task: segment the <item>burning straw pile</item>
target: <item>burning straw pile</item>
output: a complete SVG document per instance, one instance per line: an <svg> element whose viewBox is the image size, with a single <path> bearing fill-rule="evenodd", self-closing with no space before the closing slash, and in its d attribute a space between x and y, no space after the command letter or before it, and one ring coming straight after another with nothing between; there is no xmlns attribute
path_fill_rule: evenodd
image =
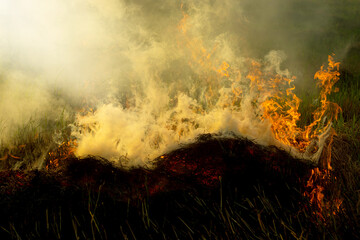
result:
<svg viewBox="0 0 360 240"><path fill-rule="evenodd" d="M211 212L213 207L204 205L212 201L220 202L220 210L235 200L257 198L265 193L268 202L274 197L286 211L292 214L305 207L309 213L314 212L313 221L326 221L327 217L321 207L334 209L334 205L325 205L318 207L317 203L329 204L329 199L309 199L325 192L317 189L326 185L314 175L314 171L321 176L322 171L308 161L293 158L289 153L276 147L266 147L240 137L225 138L218 135L205 134L200 136L194 143L183 145L178 149L154 159L154 167L150 169L142 168L134 168L125 170L120 166L99 157L77 158L72 154L58 161L54 161L53 154L47 161L47 169L28 171L14 170L2 171L0 175L0 200L2 217L1 225L7 224L3 221L9 221L19 225L2 233L8 236L18 232L22 234L31 233L33 229L31 219L35 219L40 236L69 237L82 233L80 238L94 236L98 237L111 236L151 236L156 239L162 231L169 236L173 235L172 231L165 230L169 224L179 224L171 217L194 218L192 210L199 211L198 207L205 207ZM187 230L176 225L178 233L183 236L201 234L201 229ZM232 234L233 237L246 236L249 230L238 228ZM228 230L215 221L216 234L225 234ZM155 226L139 224L145 216ZM121 233L112 227L113 223L126 227ZM210 224L200 216L196 224ZM162 227L158 224L164 220L169 222ZM62 218L72 220L71 224L64 222ZM45 223L52 228L44 229ZM149 215L146 211L151 211L151 219ZM311 179L313 186L308 185Z"/></svg>
<svg viewBox="0 0 360 240"><path fill-rule="evenodd" d="M107 22L106 29L96 23L92 29L100 36L117 24L131 26L120 32L113 32L103 39L99 37L68 48L89 50L76 52L74 59L85 62L94 51L104 60L89 60L90 67L100 66L92 71L81 64L68 67L65 72L75 79L89 78L90 82L79 81L78 88L85 92L77 103L58 100L59 92L54 93L53 101L56 111L44 110L50 116L36 118L40 123L34 129L26 126L18 131L8 128L6 133L14 133L14 140L1 137L0 180L0 232L8 237L33 239L44 238L108 239L121 238L168 238L181 239L198 237L207 239L218 238L234 239L245 238L294 238L329 236L326 229L344 211L342 193L334 185L340 175L333 171L332 161L337 160L334 165L340 164L338 145L340 141L332 126L341 110L338 105L329 101L329 95L339 90L334 86L339 79L339 64L329 55L327 67L323 66L315 75L320 95L311 119L300 125L300 99L296 96L294 82L296 78L280 67L284 57L281 51L270 51L262 60L239 56L229 48L233 43L221 33L214 41L203 38L214 34L206 31L204 18L212 18L218 11L204 13L193 3L177 6L177 15L168 23L172 28L163 30L161 23L153 27L134 17L139 10L136 5L119 11L111 8L103 8L94 0L82 13L93 22ZM105 81L104 94L96 88L102 85L103 74L112 71L119 61L129 63L118 71L115 77ZM46 72L45 76L53 77L52 64ZM103 55L103 41L111 51ZM112 51L120 42L123 48ZM87 26L88 23L80 21L79 26ZM95 85L90 87L92 78ZM51 104L45 106L53 110Z"/></svg>
<svg viewBox="0 0 360 240"><path fill-rule="evenodd" d="M29 188L35 187L34 178L38 178L38 183L47 185L48 178L52 178L53 184L66 188L72 186L85 187L89 185L96 189L105 182L106 189L125 201L129 199L142 199L148 195L152 196L158 194L184 189L191 189L197 186L211 189L218 188L222 179L227 181L227 178L238 179L246 187L250 181L262 180L271 183L271 175L286 177L289 184L297 182L307 176L315 166L301 160L295 159L286 152L275 147L265 147L244 138L222 138L218 136L209 134L199 136L197 141L154 159L155 167L151 169L139 168L124 170L119 166L101 158L96 157L76 158L73 154L58 162L49 157L47 169L39 171L2 171L1 189L3 196L16 194Z"/></svg>
<svg viewBox="0 0 360 240"><path fill-rule="evenodd" d="M4 171L0 172L0 202L2 206L2 214L16 222L23 213L32 215L30 208L37 209L41 208L52 209L57 205L81 214L76 208L84 210L84 193L89 199L87 208L91 217L90 224L92 235L103 235L94 215L99 204L106 204L106 209L115 203L119 204L118 211L136 211L141 206L141 217L148 216L148 205L144 205L144 200L154 208L159 208L168 199L184 194L215 198L216 192L220 191L220 211L223 207L223 188L233 188L235 198L258 195L260 190L253 186L261 186L262 191L274 194L275 199L291 209L304 208L304 204L315 222L327 222L329 218L337 214L342 203L339 192L330 199L326 196L326 184L333 179L331 163L331 148L335 134L331 124L341 109L328 101L327 96L336 90L333 86L339 78L338 65L330 55L328 67L317 72L315 78L319 80L320 92L320 105L313 114L313 122L302 128L297 125L300 115L298 111L300 101L295 94L289 78L275 73L271 70L262 72L260 64L252 60L250 69L246 78L249 82L250 100L258 96L259 102L251 102L242 92L238 80L230 78L232 93L228 95L216 94L212 93L212 89L221 86L210 85L205 96L208 100L207 108L183 95L178 97L174 106L167 112L154 117L148 124L155 121L156 125L146 129L143 136L135 133L135 138L127 133L119 139L108 138L109 146L95 140L114 134L97 118L103 109L78 115L78 120L72 127L76 129L70 141L64 142L48 153L44 162L35 161L38 170L27 170L21 163L21 158L7 151L2 159ZM247 103L251 103L257 123L263 127L270 126L271 133L266 144L262 144L264 139L250 140L230 131L217 134L198 134L201 130L212 127L206 122L221 110L229 111L232 118L245 111L240 106ZM146 108L129 107L123 108L120 112L127 122L125 126L132 127L136 114L148 113ZM137 138L139 146L144 146L143 151L129 147L130 155L121 157L114 161L114 157L124 146L124 137L129 136L132 144ZM165 150L166 143L173 145L175 137L187 139L174 148L141 164L134 164L151 149L150 157ZM236 71L224 62L219 69L214 69L218 78L227 78ZM109 148L109 160L98 156L84 155L84 149L92 148L105 152L100 146L105 146L105 150ZM67 225L65 232L74 230L76 237L80 223L75 217L71 226ZM146 219L145 227L140 230L141 234L149 234L150 220ZM63 233L59 226L55 226L57 234ZM16 170L9 170L10 165L19 166ZM14 229L4 230L9 234L14 234ZM202 67L207 68L213 66L201 63ZM118 107L110 107L110 110L119 111ZM191 45L192 41L185 36L185 40ZM233 231L234 236L241 236L239 232ZM46 212L46 221L49 226L48 212ZM192 136L198 136L195 140L189 141ZM154 132L155 126L163 127ZM85 237L88 230L82 228ZM245 136L253 136L249 131ZM130 233L134 234L129 224ZM96 200L91 199L97 194ZM169 142L163 141L167 137ZM70 212L70 219L74 213Z"/></svg>

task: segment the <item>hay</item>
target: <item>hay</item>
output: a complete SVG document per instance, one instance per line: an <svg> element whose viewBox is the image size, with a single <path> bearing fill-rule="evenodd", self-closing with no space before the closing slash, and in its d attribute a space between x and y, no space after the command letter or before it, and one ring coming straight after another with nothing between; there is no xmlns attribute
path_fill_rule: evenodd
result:
<svg viewBox="0 0 360 240"><path fill-rule="evenodd" d="M45 193L40 195L46 198L46 192L60 196L65 192L77 189L91 189L95 191L101 190L116 199L126 201L130 199L138 199L163 193L187 189L216 189L224 182L235 185L244 190L245 195L249 186L258 183L270 186L283 185L283 180L289 185L300 186L304 184L313 166L294 158L284 151L273 146L267 147L257 144L245 138L222 138L216 135L206 134L199 137L194 143L185 145L178 149L163 155L153 160L156 168L148 169L143 168L123 169L105 159L90 156L82 159L71 157L60 163L58 169L35 171L1 171L0 176L0 194L2 199L8 199L26 192L42 189Z"/></svg>

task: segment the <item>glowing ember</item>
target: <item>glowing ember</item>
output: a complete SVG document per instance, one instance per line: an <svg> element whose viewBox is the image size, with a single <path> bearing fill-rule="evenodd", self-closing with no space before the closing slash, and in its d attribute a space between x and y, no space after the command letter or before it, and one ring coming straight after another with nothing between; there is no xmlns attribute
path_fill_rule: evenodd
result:
<svg viewBox="0 0 360 240"><path fill-rule="evenodd" d="M69 140L69 141L61 143L57 149L55 151L49 152L48 157L48 161L46 166L46 170L57 170L62 162L73 156L77 145L76 140Z"/></svg>
<svg viewBox="0 0 360 240"><path fill-rule="evenodd" d="M331 171L325 169L321 170L318 168L316 168L311 171L311 175L306 185L307 191L305 191L303 195L308 198L312 208L312 213L317 219L322 221L322 222L326 223L326 219L331 215L336 215L340 210L341 205L343 201L340 197L333 199L329 199L325 198L324 190L326 186L331 180Z"/></svg>

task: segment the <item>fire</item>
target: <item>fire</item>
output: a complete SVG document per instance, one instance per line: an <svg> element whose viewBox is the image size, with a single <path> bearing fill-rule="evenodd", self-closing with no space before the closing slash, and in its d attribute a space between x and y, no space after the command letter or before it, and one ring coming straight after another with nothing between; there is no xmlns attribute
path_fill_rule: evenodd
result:
<svg viewBox="0 0 360 240"><path fill-rule="evenodd" d="M337 196L333 199L326 198L324 191L326 189L326 185L330 183L332 179L331 178L331 170L323 169L316 168L312 170L310 177L307 182L306 187L306 191L302 194L309 199L310 205L312 209L312 213L315 217L317 219L325 223L327 218L332 215L336 215L340 211L343 200L341 197ZM337 195L341 194L338 190ZM333 179L336 180L336 177Z"/></svg>
<svg viewBox="0 0 360 240"><path fill-rule="evenodd" d="M186 22L190 18L186 13L178 26L185 39L185 46L190 50L192 57L192 65L196 64L205 70L215 72L217 76L215 81L210 82L207 97L216 97L220 80L231 82L231 92L217 102L222 103L222 107L237 111L241 106L243 99L243 92L251 96L251 101L257 120L270 122L273 137L284 146L290 146L298 152L298 156L312 156L317 154L316 161L320 159L324 146L326 150L322 161L323 169L315 168L307 182L304 196L308 197L310 202L317 210L313 213L325 221L325 211L329 212L332 208L332 214L336 214L339 210L342 203L341 198L327 200L324 193L325 187L331 177L331 147L335 133L331 126L333 120L336 120L341 108L335 103L329 101L328 96L340 89L334 87L340 76L339 69L340 63L334 61L333 55L329 55L327 69L324 65L315 73L314 77L320 90L320 95L319 99L320 105L313 113L313 121L305 127L299 127L298 123L301 117L299 110L301 101L294 92L295 88L293 83L296 78L271 67L266 68L263 63L255 60L248 60L250 66L245 79L249 81L249 89L244 88L240 83L245 81L241 77L241 71L236 69L224 60L221 64L212 58L215 46L212 51L207 51L199 39L191 38Z"/></svg>
<svg viewBox="0 0 360 240"><path fill-rule="evenodd" d="M337 87L334 90L334 85L339 79L339 62L334 62L333 58L330 54L328 57L328 66L325 70L323 65L320 70L315 74L314 78L318 80L318 85L321 89L320 94L320 98L321 106L316 109L313 114L313 122L303 128L298 127L297 124L300 118L300 114L298 111L300 103L300 100L293 91L295 87L290 85L293 80L281 76L277 76L271 79L270 83L275 91L275 94L270 97L270 98L261 104L264 110L263 117L270 121L272 130L276 139L287 145L293 146L301 152L305 152L313 140L317 138L329 128L333 119L337 119L337 116L341 109L336 103L330 103L328 100L328 95L333 92L338 91ZM285 92L281 91L281 87L281 86L289 85Z"/></svg>
<svg viewBox="0 0 360 240"><path fill-rule="evenodd" d="M335 130L331 128L332 119L336 119L341 109L336 103L330 103L327 96L333 92L337 92L339 88L334 88L335 83L339 80L339 62L334 62L333 57L329 54L327 70L322 66L320 70L315 74L314 79L318 80L318 85L320 88L320 106L313 112L313 122L303 128L298 127L297 123L300 119L300 114L298 110L300 105L300 100L293 91L295 87L291 85L295 78L292 79L278 75L268 77L269 81L264 82L264 75L269 74L260 72L260 64L256 62L251 63L253 68L248 77L251 81L252 87L257 89L261 94L269 96L261 105L263 109L263 113L262 118L270 121L272 133L276 139L287 146L291 146L303 153L314 147L314 141L318 140L324 132L328 140L326 150L323 155L321 170L319 167L312 170L311 175L306 184L306 190L303 195L308 198L311 205L316 211L311 212L320 220L325 223L330 213L335 215L339 212L342 201L340 197L330 200L326 199L324 192L326 185L331 181L331 147L333 140L333 136L336 135ZM314 153L317 151L319 146L315 146Z"/></svg>
<svg viewBox="0 0 360 240"><path fill-rule="evenodd" d="M322 134L330 130L332 120L336 118L341 109L336 103L331 103L328 99L328 95L339 90L333 87L339 79L339 67L340 63L334 61L333 56L328 55L328 68L323 67L315 74L314 78L320 88L320 101L321 105L313 112L313 122L302 128L298 126L301 115L299 112L299 108L301 101L294 92L295 88L293 84L295 77L289 77L288 74L278 73L277 69L267 68L261 62L253 60L247 60L251 63L246 78L250 83L250 90L248 94L252 96L252 100L255 104L255 110L262 120L266 120L270 122L272 134L276 140L286 146L290 146L296 149L301 153L309 153L310 155L318 151L319 146L315 146L314 142L319 140ZM238 84L245 79L241 79L241 71L232 66L225 61L220 61L213 56L217 46L215 45L211 51L206 50L201 40L190 35L187 23L189 19L189 15L183 13L183 18L179 23L178 27L183 36L185 45L190 52L192 57L191 65L197 64L205 72L215 72L216 76L215 79L208 73L207 90L206 98L208 102L216 102L216 97L221 98L218 93L220 89L221 83L224 79L231 82L231 94L222 97L223 107L229 108L234 110L238 106L242 99L242 94L247 91ZM333 134L326 134L326 137Z"/></svg>
<svg viewBox="0 0 360 240"><path fill-rule="evenodd" d="M188 63L187 68L179 73L172 65L164 68L166 72L163 79L156 66L148 70L145 77L148 82L130 89L130 99L126 98L125 103L111 99L87 114L79 113L73 127L72 136L78 140L77 156L96 155L115 161L121 161L132 166L147 165L154 159L179 145L194 140L199 134L212 133L241 135L264 145L273 145L288 150L293 156L317 163L325 145L325 140L332 134L331 123L341 109L328 101L328 95L337 90L334 85L339 78L339 64L330 55L327 69L323 66L315 75L315 79L319 81L320 93L320 105L313 115L314 119L308 126L299 127L300 115L299 108L301 101L295 94L294 78L288 71L279 69L282 58L277 51L272 51L262 60L236 57L224 41L205 41L192 26L193 20L183 9L183 16L177 26L178 32L176 39L177 47L174 62L179 61L180 65ZM168 78L168 70L177 77ZM189 72L186 78L180 75ZM132 104L128 105L128 99Z"/></svg>
<svg viewBox="0 0 360 240"><path fill-rule="evenodd" d="M101 116L96 118L100 111L90 109L78 113L77 131L78 140L65 141L54 151L48 153L46 170L57 170L66 159L74 156L80 142L85 138L89 141L82 141L83 151L78 155L89 154L87 147L95 149L92 153L99 154L108 151L106 157L121 161L130 158L144 158L144 154L152 161L155 154L164 154L167 146L179 144L181 139L188 141L201 133L234 131L256 141L267 134L266 130L271 129L271 139L265 137L265 144L274 144L280 147L289 147L302 157L320 155L325 144L324 138L328 140L323 171L319 168L314 169L306 185L307 190L304 194L317 209L323 219L323 211L331 208L324 192L326 182L330 181L331 173L331 146L335 132L331 127L332 122L342 110L338 105L329 101L328 96L339 89L334 86L339 79L339 62L335 62L332 55L328 55L328 67L322 66L314 76L320 89L319 106L313 113L313 121L305 127L298 126L301 115L299 111L301 100L296 96L294 82L296 78L265 61L250 59L241 59L241 65L238 57L234 62L221 55L221 43L216 43L211 47L192 31L189 24L190 16L183 11L183 16L178 25L179 35L178 46L184 52L173 54L187 57L192 71L199 82L194 90L192 86L172 96L164 93L171 88L166 85L152 89L158 95L165 95L155 101L148 98L131 100L126 96L126 103L122 106L104 104ZM186 165L186 155L175 167L169 168L174 172L185 169L194 170L194 165ZM214 177L221 174L204 169L203 174ZM335 199L336 210L340 208L341 199ZM246 121L238 120L248 113ZM254 149L249 149L249 154L254 154ZM155 104L164 105L159 107L152 108ZM209 177L209 182L216 181ZM134 96L142 95L134 92ZM162 73L157 73L160 79ZM252 125L256 126L246 131ZM101 140L104 144L98 144Z"/></svg>
<svg viewBox="0 0 360 240"><path fill-rule="evenodd" d="M55 170L59 169L59 166L70 157L74 156L74 153L76 149L77 145L77 144L76 140L70 140L64 142L60 144L56 150L48 153L48 159L46 167L46 170Z"/></svg>
<svg viewBox="0 0 360 240"><path fill-rule="evenodd" d="M279 74L275 74L270 71L265 73L261 71L261 64L253 60L251 64L251 69L247 76L250 81L252 91L257 91L257 97L265 99L265 100L259 104L262 109L262 114L261 119L270 121L272 133L276 139L287 146L293 146L300 150L304 150L306 146L306 142L302 141L299 141L299 135L301 135L301 130L297 125L300 118L300 114L298 110L300 104L300 100L293 91L295 88L292 84L296 77L289 78Z"/></svg>

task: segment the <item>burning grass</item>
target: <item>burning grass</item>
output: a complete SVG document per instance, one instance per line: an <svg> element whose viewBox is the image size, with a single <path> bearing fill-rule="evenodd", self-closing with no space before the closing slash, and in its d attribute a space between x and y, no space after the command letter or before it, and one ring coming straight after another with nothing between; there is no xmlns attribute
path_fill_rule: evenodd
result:
<svg viewBox="0 0 360 240"><path fill-rule="evenodd" d="M159 157L156 168L123 170L107 160L92 157L84 159L78 159L70 156L64 161L59 162L58 168L29 171L14 170L1 172L0 180L1 202L1 234L6 238L44 239L49 238L61 239L68 238L88 239L139 238L157 239L162 238L245 238L249 239L278 238L313 239L327 237L342 239L359 237L358 226L360 197L358 193L360 184L359 164L351 160L352 143L340 137L334 137L332 148L333 170L327 179L313 178L314 189L307 184L312 171L324 171L306 163L295 159L285 152L274 147L265 147L243 138L219 138L219 136L204 135L196 142ZM322 209L305 194L322 187ZM335 200L341 200L340 208Z"/></svg>
<svg viewBox="0 0 360 240"><path fill-rule="evenodd" d="M263 146L244 138L208 134L200 135L196 141L153 159L152 168L132 168L124 170L120 162L116 163L97 157L76 158L74 153L78 143L69 136L70 128L65 124L55 124L67 140L55 146L49 143L52 135L41 134L44 127L25 129L21 138L14 142L16 147L3 149L2 170L0 175L1 233L5 238L16 239L74 238L81 239L146 238L151 239L174 238L273 239L359 238L360 200L360 158L357 150L359 146L356 115L345 123L341 114L340 121L333 123L338 135L330 127L330 121L323 124L319 132L309 118L303 128L319 134L325 129L331 133L323 144L319 163L298 159L278 147ZM325 112L331 110L326 100L327 96L321 95L320 108ZM271 111L269 117L279 123L280 110ZM296 136L291 142L294 146L300 141ZM33 160L43 158L43 162L36 164ZM301 106L295 101L293 105L297 110ZM307 139L305 145L312 139L303 136L300 140ZM42 156L43 149L47 149L46 156ZM280 128L281 134L289 130ZM273 96L273 103L280 100ZM291 88L287 96L293 96ZM25 165L28 160L32 168ZM301 128L295 127L298 134Z"/></svg>
<svg viewBox="0 0 360 240"><path fill-rule="evenodd" d="M73 155L74 141L67 141L52 149L45 159L45 168L29 171L22 163L18 170L2 171L0 176L1 214L1 234L4 239L53 239L76 238L81 239L146 238L150 239L169 238L259 239L269 238L274 239L288 238L307 239L334 238L334 239L359 238L360 200L360 158L358 150L359 142L356 137L358 132L350 130L353 123L339 121L334 124L338 134L333 137L331 148L331 171L326 161L318 167L295 159L287 153L274 147L264 147L246 139L232 138L223 139L218 136L204 135L196 142L159 157L153 170L139 169L123 170L113 163L103 159L95 158L78 159ZM8 150L8 155L4 154L3 164L17 164L19 156L27 156L42 143L46 146L46 134L38 137L28 139L25 146ZM328 148L324 148L322 159L327 159Z"/></svg>
<svg viewBox="0 0 360 240"><path fill-rule="evenodd" d="M41 171L13 171L1 172L1 194L2 216L7 216L8 226L2 221L3 233L9 237L20 236L28 238L39 238L50 237L54 238L74 237L87 238L92 237L110 239L117 237L141 238L145 236L156 239L161 236L175 237L240 237L258 231L249 227L247 221L259 220L262 228L267 214L277 211L265 197L267 193L276 193L275 198L282 207L298 208L304 200L293 186L301 186L301 179L308 174L312 166L296 161L287 153L276 148L267 148L245 139L236 138L226 139L204 135L195 143L160 157L155 168L151 170L142 169L122 170L106 160L95 158L78 159L69 157L56 172L50 169ZM258 212L255 204L267 205L266 213L252 220L245 215ZM264 196L258 203L257 194ZM33 223L30 219L37 219Z"/></svg>
<svg viewBox="0 0 360 240"><path fill-rule="evenodd" d="M3 239L188 239L200 238L207 239L360 239L360 180L359 75L347 61L344 68L329 55L328 62L315 75L319 89L319 95L295 88L296 81L289 72L280 68L282 53L273 50L262 60L236 57L221 35L216 41L205 41L199 33L196 17L204 17L196 7L181 5L182 17L177 26L174 43L150 41L126 56L136 55L133 65L134 72L125 67L130 86L120 94L115 93L95 109L89 108L91 99L84 99L80 107L72 107L57 117L40 116L10 132L14 135L1 138L0 154L0 234ZM167 63L153 64L154 59L159 60L158 53ZM139 77L146 79L136 82L138 73L146 72ZM175 51L174 56L162 53ZM87 156L91 153L102 157Z"/></svg>

